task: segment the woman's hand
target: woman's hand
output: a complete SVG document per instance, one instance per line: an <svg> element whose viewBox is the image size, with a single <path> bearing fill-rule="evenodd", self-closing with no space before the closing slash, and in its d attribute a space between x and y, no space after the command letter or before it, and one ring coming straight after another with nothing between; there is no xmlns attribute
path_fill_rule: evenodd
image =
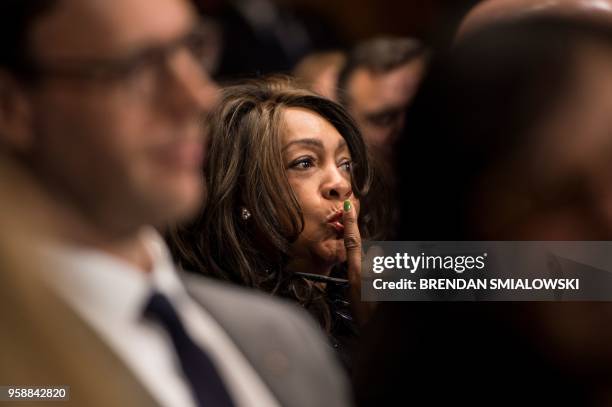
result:
<svg viewBox="0 0 612 407"><path fill-rule="evenodd" d="M362 324L366 322L374 309L376 303L361 302L361 278L362 256L362 244L358 224L356 211L350 200L346 200L343 207L344 243L347 257L348 275L348 279L350 287L350 295L353 311L358 321Z"/></svg>

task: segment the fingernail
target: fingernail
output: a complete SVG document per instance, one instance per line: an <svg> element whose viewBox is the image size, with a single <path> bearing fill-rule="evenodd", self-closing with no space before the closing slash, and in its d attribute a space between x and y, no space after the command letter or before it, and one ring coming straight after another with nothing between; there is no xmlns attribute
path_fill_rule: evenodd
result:
<svg viewBox="0 0 612 407"><path fill-rule="evenodd" d="M345 200L343 206L345 212L349 212L351 209L351 204L350 200Z"/></svg>

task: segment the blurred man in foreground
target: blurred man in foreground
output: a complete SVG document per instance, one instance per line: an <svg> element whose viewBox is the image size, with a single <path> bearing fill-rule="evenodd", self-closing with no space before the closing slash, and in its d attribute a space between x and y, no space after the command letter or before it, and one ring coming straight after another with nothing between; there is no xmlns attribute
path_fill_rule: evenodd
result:
<svg viewBox="0 0 612 407"><path fill-rule="evenodd" d="M2 54L0 58L0 153L30 176L41 191L36 212L53 219L56 240L32 245L28 254L45 259L44 275L60 298L91 332L90 336L66 335L66 348L80 348L82 340L96 340L110 363L90 365L87 369L102 369L112 377L127 377L117 392L139 394L129 405L208 406L321 405L322 399L334 405L347 405L345 386L312 323L293 310L261 297L194 277L183 277L174 269L163 241L153 227L190 217L204 196L200 170L205 153L201 116L215 104L216 88L198 62L204 42L188 4L180 0L37 0L7 0L0 5ZM28 195L6 197L13 200L28 199ZM35 371L35 365L19 367ZM30 351L45 353L44 347ZM23 217L34 216L24 210Z"/></svg>

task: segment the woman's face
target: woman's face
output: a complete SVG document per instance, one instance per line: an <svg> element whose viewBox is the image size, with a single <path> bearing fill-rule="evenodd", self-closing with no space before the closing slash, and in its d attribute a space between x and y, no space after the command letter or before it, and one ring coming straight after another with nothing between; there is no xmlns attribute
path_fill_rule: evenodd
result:
<svg viewBox="0 0 612 407"><path fill-rule="evenodd" d="M342 223L342 207L345 200L350 199L358 214L359 210L359 202L352 193L350 168L351 164L351 157L347 143L332 124L319 115L309 110L301 108L288 108L283 112L284 128L282 135L282 151L284 163L289 182L302 208L304 220L304 229L292 247L292 264L297 271L316 273L328 272L332 266L346 260L346 253L343 240L344 230Z"/></svg>

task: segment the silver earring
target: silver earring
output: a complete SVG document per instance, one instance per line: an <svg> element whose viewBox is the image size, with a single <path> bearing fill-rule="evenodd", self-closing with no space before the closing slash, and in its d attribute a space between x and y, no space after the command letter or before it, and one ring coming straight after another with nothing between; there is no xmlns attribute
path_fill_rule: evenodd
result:
<svg viewBox="0 0 612 407"><path fill-rule="evenodd" d="M244 207L242 207L241 210L241 217L243 221L248 221L251 217L252 216L248 209Z"/></svg>

